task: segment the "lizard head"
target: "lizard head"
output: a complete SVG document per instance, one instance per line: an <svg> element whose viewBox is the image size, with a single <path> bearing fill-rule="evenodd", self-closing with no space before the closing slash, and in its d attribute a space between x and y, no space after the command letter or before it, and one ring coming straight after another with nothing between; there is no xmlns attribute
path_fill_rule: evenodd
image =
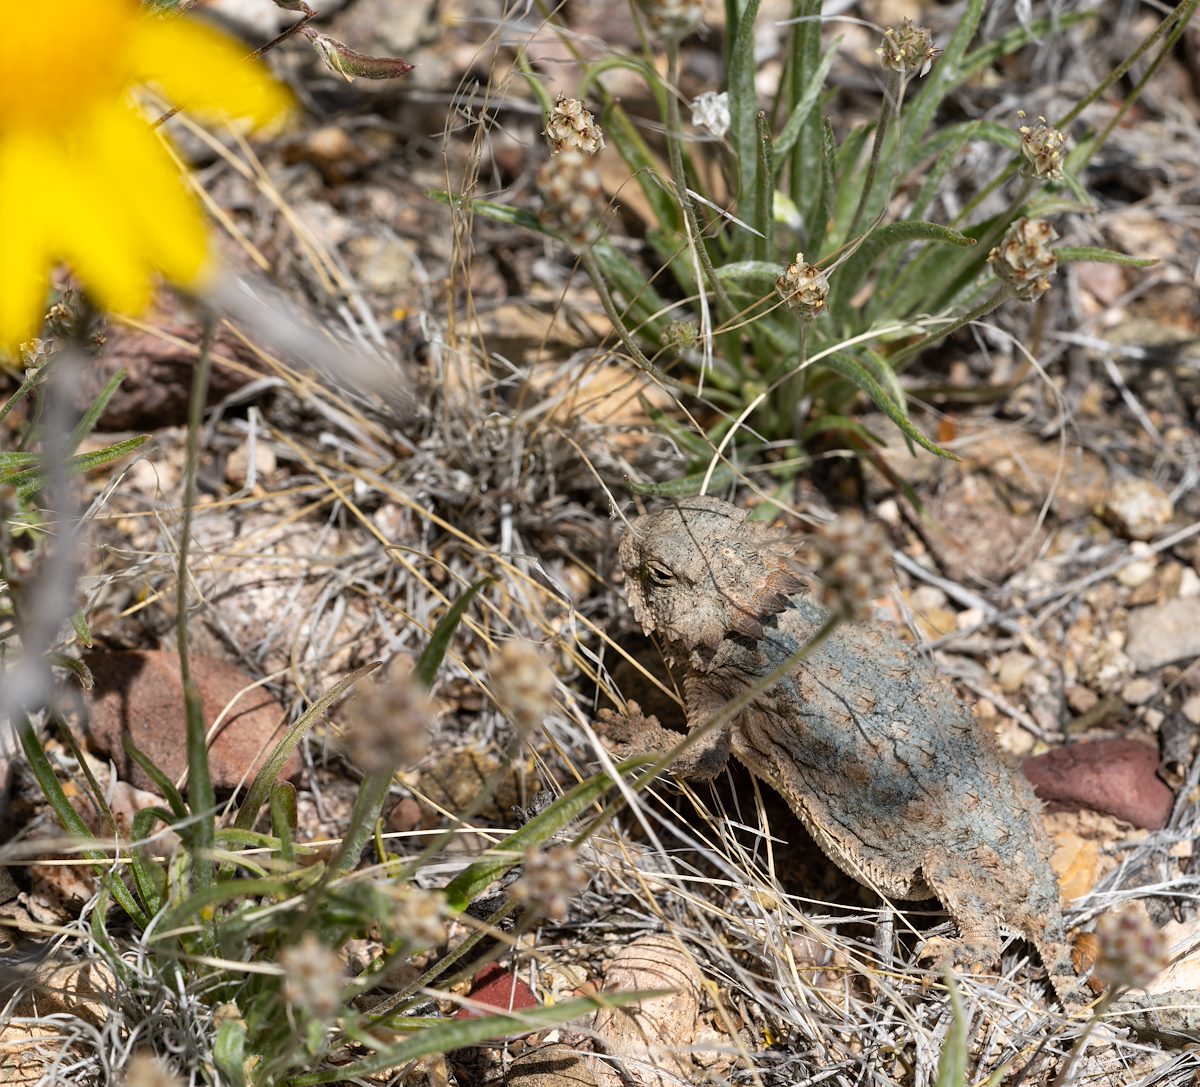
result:
<svg viewBox="0 0 1200 1087"><path fill-rule="evenodd" d="M791 548L780 538L748 519L748 512L708 495L683 499L663 509L634 519L622 540L619 555L624 568L630 607L643 629L686 651L695 667L703 668L727 635L739 635L755 639L763 637L763 622L786 607L788 595L803 587L791 562Z"/></svg>

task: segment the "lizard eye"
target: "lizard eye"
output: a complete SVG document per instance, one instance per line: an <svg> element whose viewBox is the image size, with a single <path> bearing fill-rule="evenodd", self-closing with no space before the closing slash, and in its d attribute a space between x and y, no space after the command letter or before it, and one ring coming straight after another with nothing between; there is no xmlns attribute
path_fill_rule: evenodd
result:
<svg viewBox="0 0 1200 1087"><path fill-rule="evenodd" d="M647 577L656 585L663 586L671 584L674 579L674 575L670 568L659 562L651 560L645 564L644 571Z"/></svg>

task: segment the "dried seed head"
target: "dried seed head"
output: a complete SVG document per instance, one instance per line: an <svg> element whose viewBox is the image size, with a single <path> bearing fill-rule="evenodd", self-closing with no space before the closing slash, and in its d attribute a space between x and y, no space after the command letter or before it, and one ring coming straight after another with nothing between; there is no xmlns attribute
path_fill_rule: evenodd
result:
<svg viewBox="0 0 1200 1087"><path fill-rule="evenodd" d="M379 884L381 890L392 902L392 907L387 917L383 920L384 936L388 942L402 941L410 948L425 948L442 943L446 936L446 926L444 916L444 900L441 895L402 883Z"/></svg>
<svg viewBox="0 0 1200 1087"><path fill-rule="evenodd" d="M343 748L348 758L358 767L367 771L391 770L414 766L427 752L436 712L426 693L409 671L412 663L399 658L392 666L392 674L381 682L365 681L347 708Z"/></svg>
<svg viewBox="0 0 1200 1087"><path fill-rule="evenodd" d="M542 134L547 137L552 155L556 155L566 150L577 150L589 155L594 155L605 146L603 133L590 111L586 109L582 100L559 95L547 118L546 128Z"/></svg>
<svg viewBox="0 0 1200 1087"><path fill-rule="evenodd" d="M668 40L678 40L690 33L698 27L703 19L704 7L702 0L636 0L651 27L661 37Z"/></svg>
<svg viewBox="0 0 1200 1087"><path fill-rule="evenodd" d="M731 116L728 92L704 92L695 98L692 104L692 123L695 127L704 129L720 140L727 134L731 126Z"/></svg>
<svg viewBox="0 0 1200 1087"><path fill-rule="evenodd" d="M805 262L803 253L797 253L795 261L786 267L784 273L776 279L777 292L790 308L801 318L808 321L814 320L826 306L829 287L828 277L813 264Z"/></svg>
<svg viewBox="0 0 1200 1087"><path fill-rule="evenodd" d="M1024 125L1019 130L1022 136L1021 150L1027 161L1025 165L1026 172L1038 178L1058 181L1063 177L1062 162L1066 137L1064 133L1049 126L1044 117L1039 117L1036 125Z"/></svg>
<svg viewBox="0 0 1200 1087"><path fill-rule="evenodd" d="M679 320L673 320L666 325L661 335L661 340L664 346L679 350L686 350L694 347L699 338L698 328L690 322Z"/></svg>
<svg viewBox="0 0 1200 1087"><path fill-rule="evenodd" d="M813 545L819 557L819 575L824 587L824 604L850 622L860 622L870 618L873 601L885 592L891 580L891 550L886 535L880 526L855 513L845 513L829 524L824 525L814 534Z"/></svg>
<svg viewBox="0 0 1200 1087"><path fill-rule="evenodd" d="M554 675L536 646L531 642L521 639L504 642L493 653L489 662L489 672L497 704L521 733L528 733L540 725L553 706L556 683Z"/></svg>
<svg viewBox="0 0 1200 1087"><path fill-rule="evenodd" d="M1052 225L1043 220L1022 218L1013 225L1000 244L990 251L988 259L996 275L1023 301L1034 301L1048 291L1057 266L1057 259L1051 246L1058 236Z"/></svg>
<svg viewBox="0 0 1200 1087"><path fill-rule="evenodd" d="M1160 932L1142 907L1104 914L1097 920L1096 933L1100 946L1095 971L1097 978L1112 988L1142 988L1149 984L1167 964L1165 942Z"/></svg>
<svg viewBox="0 0 1200 1087"><path fill-rule="evenodd" d="M588 877L586 869L578 862L576 850L567 845L554 845L543 850L531 849L525 853L522 876L512 887L510 893L513 900L530 909L535 909L545 916L559 921L567 916L571 898L587 887Z"/></svg>
<svg viewBox="0 0 1200 1087"><path fill-rule="evenodd" d="M603 193L599 174L588 157L573 148L555 155L540 168L537 175L537 186L543 201L540 218L547 227L563 235L570 241L578 245L586 245L594 233L598 209Z"/></svg>
<svg viewBox="0 0 1200 1087"><path fill-rule="evenodd" d="M298 944L284 948L279 955L279 961L284 971L283 995L288 1004L310 1014L319 1020L330 1021L340 1009L344 977L342 960L334 951L322 944L314 933L307 932Z"/></svg>
<svg viewBox="0 0 1200 1087"><path fill-rule="evenodd" d="M934 47L931 33L928 29L915 25L909 18L904 18L898 27L889 27L885 29L881 45L876 51L883 67L900 73L908 77L915 75L922 77L929 71L933 62L942 51Z"/></svg>

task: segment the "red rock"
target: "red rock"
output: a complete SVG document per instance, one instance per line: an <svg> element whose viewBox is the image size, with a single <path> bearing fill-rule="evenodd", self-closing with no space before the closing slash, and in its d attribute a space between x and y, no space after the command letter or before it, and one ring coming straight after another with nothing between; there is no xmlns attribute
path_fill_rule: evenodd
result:
<svg viewBox="0 0 1200 1087"><path fill-rule="evenodd" d="M500 1012L518 1011L539 1006L539 1001L528 985L514 974L495 964L491 964L478 972L473 980L468 996L479 1004ZM484 1013L473 1008L463 1007L456 1012L455 1018L461 1019L481 1017Z"/></svg>
<svg viewBox="0 0 1200 1087"><path fill-rule="evenodd" d="M102 413L95 429L100 432L148 429L186 423L196 348L201 338L201 323L170 294L163 291L156 299L156 308L148 320L154 327L144 330L110 322L102 352L82 372L74 394L77 409L84 412L109 379L121 368L127 371L126 377ZM240 338L223 326L218 327L212 351L213 361L207 403L213 405L244 386L262 377L263 363Z"/></svg>
<svg viewBox="0 0 1200 1087"><path fill-rule="evenodd" d="M1159 758L1156 749L1146 744L1130 740L1105 740L1073 744L1026 760L1023 765L1024 773L1051 811L1076 811L1085 808L1111 815L1144 829L1160 829L1165 826L1174 802L1173 791L1157 777Z"/></svg>
<svg viewBox="0 0 1200 1087"><path fill-rule="evenodd" d="M94 750L113 759L120 777L143 789L156 790L152 779L123 752L122 736L128 736L173 781L178 781L187 766L185 710L178 655L162 651L96 652L86 658L96 683L88 699L89 719L87 730ZM200 693L205 723L209 728L232 702L209 746L211 775L216 789L231 790L250 781L284 731L287 716L281 704L261 687L242 692L256 680L235 666L216 658L192 655L192 673ZM283 777L294 778L302 766L295 751L283 767Z"/></svg>

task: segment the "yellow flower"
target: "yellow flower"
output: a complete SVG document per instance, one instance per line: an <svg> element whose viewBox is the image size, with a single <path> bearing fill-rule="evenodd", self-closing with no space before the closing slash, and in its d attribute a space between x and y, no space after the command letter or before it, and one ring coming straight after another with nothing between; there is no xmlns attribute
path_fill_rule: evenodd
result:
<svg viewBox="0 0 1200 1087"><path fill-rule="evenodd" d="M130 99L135 84L150 83L181 108L266 121L283 111L291 98L264 70L246 62L240 46L192 20L155 18L142 13L134 0L55 0L52 5L25 3L7 5L0 41L0 348L10 348L36 333L45 304L52 264L67 261L95 301L107 309L136 313L149 301L153 271L189 288L201 287L211 267L205 219L158 133Z"/></svg>

